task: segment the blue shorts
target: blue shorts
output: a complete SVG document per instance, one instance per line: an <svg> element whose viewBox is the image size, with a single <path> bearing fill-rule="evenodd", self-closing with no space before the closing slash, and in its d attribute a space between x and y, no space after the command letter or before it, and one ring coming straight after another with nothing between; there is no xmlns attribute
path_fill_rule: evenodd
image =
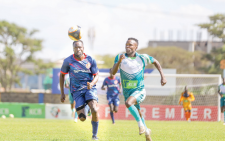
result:
<svg viewBox="0 0 225 141"><path fill-rule="evenodd" d="M98 103L98 98L96 94L97 94L97 89L95 88L93 88L89 90L87 89L82 90L78 91L72 93L73 97L73 98L76 103L75 107L76 109L82 106L86 106L87 105L87 101L90 100L96 100Z"/></svg>
<svg viewBox="0 0 225 141"><path fill-rule="evenodd" d="M119 96L117 95L115 96L107 96L107 100L109 105L112 104L115 106L119 106L120 100L119 101Z"/></svg>
<svg viewBox="0 0 225 141"><path fill-rule="evenodd" d="M225 97L222 97L220 102L221 106L220 104L221 107L225 106Z"/></svg>

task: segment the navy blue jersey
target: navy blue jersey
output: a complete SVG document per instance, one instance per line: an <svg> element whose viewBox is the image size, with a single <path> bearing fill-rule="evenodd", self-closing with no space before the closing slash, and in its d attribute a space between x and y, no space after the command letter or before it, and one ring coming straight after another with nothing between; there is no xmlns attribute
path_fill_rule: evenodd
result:
<svg viewBox="0 0 225 141"><path fill-rule="evenodd" d="M114 96L119 94L119 88L120 86L118 85L121 85L120 78L119 77L115 77L112 79L109 77L105 78L105 79L103 83L104 86L107 86L107 96Z"/></svg>
<svg viewBox="0 0 225 141"><path fill-rule="evenodd" d="M65 74L69 73L70 81L70 89L71 93L75 92L80 90L87 89L87 82L91 82L93 79L93 75L96 75L98 72L98 70L96 62L91 56L85 54L84 53L85 57L84 59L80 61L76 59L75 60L74 54L65 59L61 68L61 73ZM95 87L94 85L93 87Z"/></svg>

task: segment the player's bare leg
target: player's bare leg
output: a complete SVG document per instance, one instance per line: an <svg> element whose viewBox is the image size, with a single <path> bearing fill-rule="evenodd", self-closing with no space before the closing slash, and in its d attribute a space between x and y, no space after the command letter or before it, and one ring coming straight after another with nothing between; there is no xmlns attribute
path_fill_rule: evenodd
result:
<svg viewBox="0 0 225 141"><path fill-rule="evenodd" d="M110 115L112 120L112 124L115 124L114 117L114 112L113 114L114 108L114 106L112 102L110 105L109 103L110 111Z"/></svg>
<svg viewBox="0 0 225 141"><path fill-rule="evenodd" d="M225 106L221 107L221 113L224 114L224 120L223 118L224 122L223 125L225 125Z"/></svg>
<svg viewBox="0 0 225 141"><path fill-rule="evenodd" d="M80 121L85 121L86 119L85 107L83 105L83 108L79 108L78 106L76 113L77 111L77 113L79 117Z"/></svg>
<svg viewBox="0 0 225 141"><path fill-rule="evenodd" d="M116 114L118 111L118 106L114 106L113 112L114 111Z"/></svg>
<svg viewBox="0 0 225 141"><path fill-rule="evenodd" d="M145 131L146 129L145 133L146 141L152 141L151 136L151 129L148 129L145 123L144 117L142 115L140 109L138 109L138 111L143 123L145 126Z"/></svg>
<svg viewBox="0 0 225 141"><path fill-rule="evenodd" d="M145 134L145 127L143 123L139 114L138 109L133 105L137 104L137 101L135 97L132 96L128 97L128 98L125 103L126 106L137 122L139 127L139 135L143 134L144 132Z"/></svg>
<svg viewBox="0 0 225 141"><path fill-rule="evenodd" d="M88 104L92 112L92 122L91 120L92 126L92 130L93 128L92 133L93 133L92 140L98 140L97 134L98 132L98 127L99 121L98 114L97 110L98 111L97 101L96 100L92 100L88 102Z"/></svg>
<svg viewBox="0 0 225 141"><path fill-rule="evenodd" d="M75 109L76 102L74 100L73 107L73 112L74 122L77 122L78 116L78 115Z"/></svg>

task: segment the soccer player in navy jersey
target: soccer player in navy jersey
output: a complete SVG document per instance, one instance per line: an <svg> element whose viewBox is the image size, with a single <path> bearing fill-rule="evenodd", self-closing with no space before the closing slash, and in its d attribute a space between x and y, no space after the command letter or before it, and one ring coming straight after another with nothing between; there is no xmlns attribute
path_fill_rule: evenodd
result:
<svg viewBox="0 0 225 141"><path fill-rule="evenodd" d="M75 107L78 114L79 118L82 122L86 120L86 116L87 110L85 108L89 106L92 112L92 134L93 132L92 140L98 140L97 134L98 130L99 119L98 118L98 111L97 113L98 108L97 106L98 98L96 94L97 93L96 84L98 80L99 76L98 73L99 71L97 67L96 61L90 56L83 53L84 49L83 42L80 40L73 42L73 48L74 54L71 55L65 59L61 68L60 79L61 98L61 102L64 102L65 98L64 89L64 80L65 74L69 73L70 79L70 91L76 103Z"/></svg>
<svg viewBox="0 0 225 141"><path fill-rule="evenodd" d="M103 86L107 86L107 98L108 104L110 108L110 114L112 121L113 124L115 124L114 116L113 112L117 113L119 104L120 102L118 94L121 93L121 85L120 78L115 76L114 74L113 76L111 69L108 71L110 72L110 76L106 78L105 79L101 88L103 90L105 90L105 87Z"/></svg>

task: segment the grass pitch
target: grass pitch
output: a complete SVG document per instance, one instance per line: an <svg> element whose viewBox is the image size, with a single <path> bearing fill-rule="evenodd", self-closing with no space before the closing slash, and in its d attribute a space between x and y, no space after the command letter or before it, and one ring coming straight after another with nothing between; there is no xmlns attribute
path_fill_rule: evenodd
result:
<svg viewBox="0 0 225 141"><path fill-rule="evenodd" d="M92 131L91 120L89 119L84 122L79 122L75 123L71 120L59 120L37 119L26 119L17 118L13 119L0 119L0 140L12 140L10 141L19 140L34 140L67 141L91 141ZM147 126L152 129L152 137L153 141L225 141L225 125L222 124L222 122L192 122L190 123L182 121L146 121ZM101 141L145 141L145 135L138 135L138 127L136 121L132 121L116 120L116 124L112 125L110 120L101 120L99 125L99 129L98 136Z"/></svg>

